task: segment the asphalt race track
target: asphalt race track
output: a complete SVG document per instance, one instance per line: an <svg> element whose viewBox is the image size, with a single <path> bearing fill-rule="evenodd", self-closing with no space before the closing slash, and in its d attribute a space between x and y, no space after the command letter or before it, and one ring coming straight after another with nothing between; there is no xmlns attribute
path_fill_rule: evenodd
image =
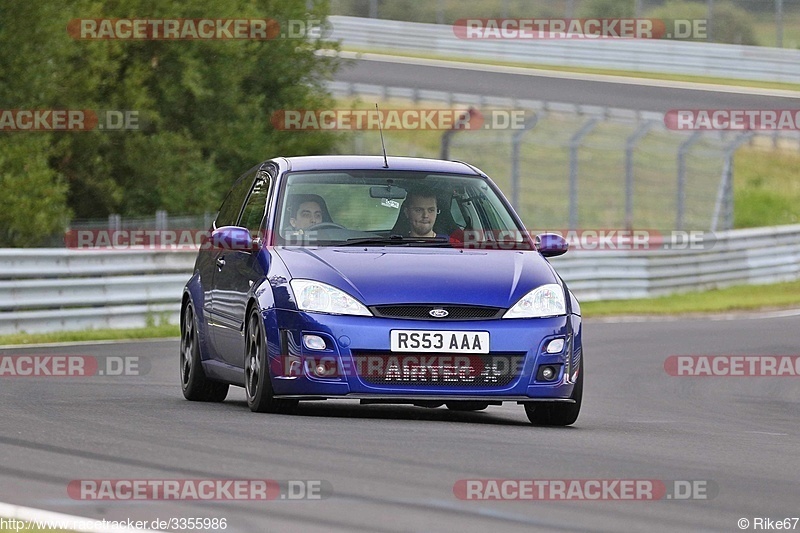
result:
<svg viewBox="0 0 800 533"><path fill-rule="evenodd" d="M597 81L593 79L581 79L581 75L566 73L551 75L538 74L533 69L524 74L509 72L484 72L481 65L464 65L468 68L449 68L429 65L427 60L370 56L374 59L349 59L334 77L337 81L466 93L566 103L605 106L648 111L666 112L671 109L795 109L800 107L800 95L786 91L755 90L742 87L718 87L690 89L655 80L633 81L618 77L613 81Z"/></svg>
<svg viewBox="0 0 800 533"><path fill-rule="evenodd" d="M800 516L799 377L675 377L667 374L663 363L669 355L797 355L800 315L796 316L627 323L586 322L584 336L587 366L584 409L574 428L537 428L529 425L521 406L506 405L475 414L405 406L369 405L342 401L301 404L298 415L258 415L247 410L242 389L234 389L223 404L203 404L184 401L178 382L178 340L0 350L0 356L58 354L143 358L144 376L0 377L0 501L94 518L147 520L186 517L227 518L227 532L296 531L680 531L736 531L739 518L770 517L774 519ZM187 478L324 480L332 490L326 499L297 501L84 501L67 495L71 479L183 479ZM712 499L643 501L474 501L455 498L453 488L458 479L491 479L704 480L719 491Z"/></svg>

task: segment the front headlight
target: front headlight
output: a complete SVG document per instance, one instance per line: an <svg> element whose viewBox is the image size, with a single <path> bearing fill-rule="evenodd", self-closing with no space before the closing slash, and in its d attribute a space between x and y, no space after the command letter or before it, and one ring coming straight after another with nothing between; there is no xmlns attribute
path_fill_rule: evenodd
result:
<svg viewBox="0 0 800 533"><path fill-rule="evenodd" d="M331 314L368 316L372 316L368 309L354 298L346 293L334 287L320 282L300 279L294 279L289 281L295 296L295 300L299 310Z"/></svg>
<svg viewBox="0 0 800 533"><path fill-rule="evenodd" d="M506 312L503 318L533 318L555 316L566 314L566 310L564 292L561 286L557 284L545 284L531 291L524 296Z"/></svg>

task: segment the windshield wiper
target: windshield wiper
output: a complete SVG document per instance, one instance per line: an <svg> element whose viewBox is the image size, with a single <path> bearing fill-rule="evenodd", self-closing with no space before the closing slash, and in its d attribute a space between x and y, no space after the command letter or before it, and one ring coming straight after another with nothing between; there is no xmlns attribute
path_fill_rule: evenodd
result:
<svg viewBox="0 0 800 533"><path fill-rule="evenodd" d="M366 237L347 239L347 241L339 245L344 246L354 246L371 244L378 245L404 245L413 244L417 245L438 246L450 244L448 240L436 237L430 238L404 237L406 236L396 234L388 236L382 236Z"/></svg>

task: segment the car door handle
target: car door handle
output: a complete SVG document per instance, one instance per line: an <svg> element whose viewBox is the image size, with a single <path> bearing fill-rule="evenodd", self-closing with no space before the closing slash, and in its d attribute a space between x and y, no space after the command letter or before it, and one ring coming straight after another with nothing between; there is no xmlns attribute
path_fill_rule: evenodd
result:
<svg viewBox="0 0 800 533"><path fill-rule="evenodd" d="M219 269L222 269L226 263L224 259L220 257L216 259L216 264Z"/></svg>

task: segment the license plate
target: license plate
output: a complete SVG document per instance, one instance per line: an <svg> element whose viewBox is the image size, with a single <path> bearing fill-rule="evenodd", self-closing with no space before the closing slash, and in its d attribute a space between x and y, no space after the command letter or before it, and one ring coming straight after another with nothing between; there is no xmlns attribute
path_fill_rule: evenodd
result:
<svg viewBox="0 0 800 533"><path fill-rule="evenodd" d="M455 353L489 354L489 332L483 331L436 331L414 330L391 330L391 352L422 352Z"/></svg>

